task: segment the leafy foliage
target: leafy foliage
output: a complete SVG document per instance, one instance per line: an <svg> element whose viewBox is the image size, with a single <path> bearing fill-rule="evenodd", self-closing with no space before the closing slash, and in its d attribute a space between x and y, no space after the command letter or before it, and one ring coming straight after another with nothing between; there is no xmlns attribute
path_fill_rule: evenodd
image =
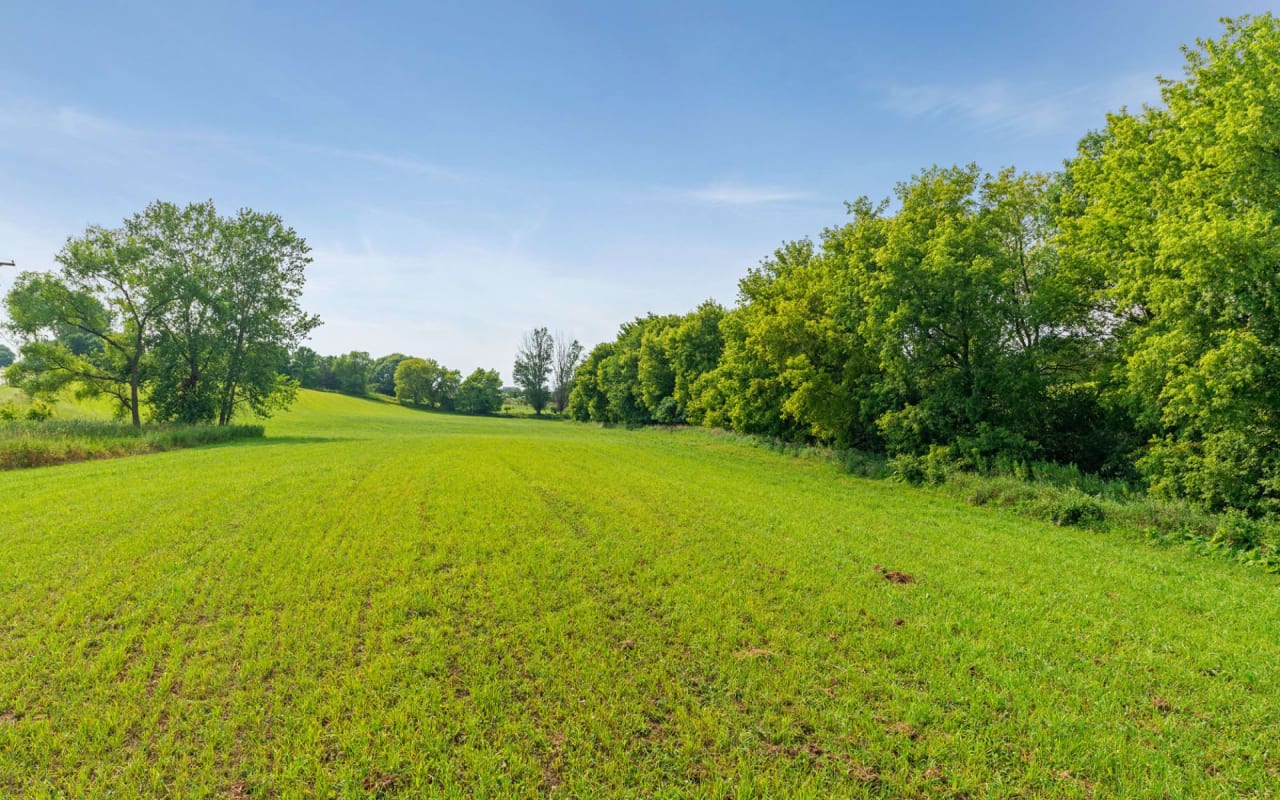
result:
<svg viewBox="0 0 1280 800"><path fill-rule="evenodd" d="M492 414L500 410L503 404L502 379L496 370L475 369L458 387L455 405L457 411L470 414Z"/></svg>
<svg viewBox="0 0 1280 800"><path fill-rule="evenodd" d="M219 217L211 201L182 207L157 201L116 229L91 227L80 237L70 239L59 254L60 274L23 273L5 300L12 330L23 339L20 362L10 371L10 380L35 393L49 393L73 382L83 395L107 395L117 399L121 412L140 425L144 400L155 419L190 423L213 422L227 426L241 408L263 417L291 402L297 383L283 376L288 354L320 321L301 310L299 303L310 249L278 216L245 209L230 217Z"/></svg>
<svg viewBox="0 0 1280 800"><path fill-rule="evenodd" d="M1271 378L1280 370L1280 286L1275 279L1280 247L1280 25L1271 15L1227 21L1224 36L1184 50L1187 60L1182 81L1167 81L1162 91L1165 107L1112 115L1100 136L1087 139L1068 170L1079 211L1068 236L1072 255L1106 277L1105 308L1118 318L1123 390L1152 441L1139 463L1157 493L1190 497L1210 508L1237 508L1260 512L1280 511L1280 384Z"/></svg>
<svg viewBox="0 0 1280 800"><path fill-rule="evenodd" d="M526 334L517 355L513 370L514 381L521 389L526 400L538 416L542 413L551 397L551 391L548 385L548 380L552 373L555 352L553 339L545 327L535 329Z"/></svg>

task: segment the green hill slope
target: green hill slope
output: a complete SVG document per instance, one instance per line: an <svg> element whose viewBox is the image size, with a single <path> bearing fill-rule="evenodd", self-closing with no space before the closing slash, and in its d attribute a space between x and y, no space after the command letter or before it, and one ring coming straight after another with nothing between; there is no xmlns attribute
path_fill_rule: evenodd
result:
<svg viewBox="0 0 1280 800"><path fill-rule="evenodd" d="M901 486L843 476L826 464L780 456L704 432L612 431L540 420L482 419L409 411L388 404L304 391L295 410L269 422L266 440L0 475L0 794L17 796L346 797L494 796L773 797L1266 796L1280 781L1280 633L1276 578L1212 559L1136 545L1115 536L1044 526Z"/></svg>

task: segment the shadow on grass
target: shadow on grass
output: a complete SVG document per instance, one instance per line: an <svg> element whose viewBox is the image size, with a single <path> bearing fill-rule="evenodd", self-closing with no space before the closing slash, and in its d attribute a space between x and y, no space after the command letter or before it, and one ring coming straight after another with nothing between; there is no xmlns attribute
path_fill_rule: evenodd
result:
<svg viewBox="0 0 1280 800"><path fill-rule="evenodd" d="M239 440L235 442L227 442L227 444L267 445L276 444L316 444L355 441L359 441L360 437L326 436L307 436L299 435L277 436L268 435L260 438Z"/></svg>
<svg viewBox="0 0 1280 800"><path fill-rule="evenodd" d="M502 410L496 412L480 414L427 406L402 403L391 397L377 394L361 395L348 394L332 390L314 390L329 394L333 394L382 406L389 406L419 412L451 417L501 419L524 419L555 422L569 422L569 416L551 413L537 415L532 412L513 412Z"/></svg>

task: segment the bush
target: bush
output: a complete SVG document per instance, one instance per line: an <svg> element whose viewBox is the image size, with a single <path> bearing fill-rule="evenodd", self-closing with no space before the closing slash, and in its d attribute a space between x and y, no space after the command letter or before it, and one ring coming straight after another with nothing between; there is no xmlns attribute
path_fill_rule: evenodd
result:
<svg viewBox="0 0 1280 800"><path fill-rule="evenodd" d="M898 455L890 459L888 464L897 478L912 485L943 485L957 467L947 448L935 445L924 455Z"/></svg>
<svg viewBox="0 0 1280 800"><path fill-rule="evenodd" d="M1209 544L1244 550L1253 550L1265 545L1267 538L1266 524L1251 518L1243 511L1232 509L1221 515Z"/></svg>
<svg viewBox="0 0 1280 800"><path fill-rule="evenodd" d="M1087 526L1099 523L1105 520L1106 514L1101 504L1093 497L1075 489L1070 489L1060 495L1057 499L1046 504L1043 508L1046 518L1055 524L1061 526Z"/></svg>
<svg viewBox="0 0 1280 800"><path fill-rule="evenodd" d="M39 422L53 418L54 413L53 407L41 401L35 401L26 410L25 417L28 421Z"/></svg>
<svg viewBox="0 0 1280 800"><path fill-rule="evenodd" d="M842 467L846 472L861 477L875 479L880 479L891 477L894 473L886 458L881 455L857 450L842 451L839 456Z"/></svg>

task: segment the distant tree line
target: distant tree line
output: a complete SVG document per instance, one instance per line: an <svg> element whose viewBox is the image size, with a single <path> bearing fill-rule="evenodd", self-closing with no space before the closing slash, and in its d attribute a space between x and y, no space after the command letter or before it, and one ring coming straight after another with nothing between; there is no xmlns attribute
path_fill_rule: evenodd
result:
<svg viewBox="0 0 1280 800"><path fill-rule="evenodd" d="M281 374L289 353L320 321L298 305L310 252L305 240L277 216L245 209L230 217L219 216L211 201L184 206L157 201L116 228L90 227L82 236L70 238L57 256L59 272L22 272L4 301L9 318L8 330L20 340L18 360L6 370L6 380L32 394L52 393L72 384L81 395L113 397L121 413L140 426L144 407L155 420L226 425L242 410L264 417L292 401L296 384Z"/></svg>
<svg viewBox="0 0 1280 800"><path fill-rule="evenodd" d="M974 465L1042 459L1144 481L1157 494L1187 498L1205 507L1262 514L1280 511L1280 230L1280 27L1268 15L1228 21L1223 37L1188 50L1184 78L1163 83L1164 107L1110 115L1104 129L1084 136L1077 155L1057 174L985 173L974 165L927 169L897 187L892 203L860 199L848 205L850 219L818 237L785 244L740 281L737 306L728 310L710 301L684 316L647 316L622 325L617 338L590 351L567 402L574 418L611 423L688 423L916 458L944 458Z"/></svg>
<svg viewBox="0 0 1280 800"><path fill-rule="evenodd" d="M374 360L368 352L357 351L335 356L322 356L308 346L297 347L290 355L284 372L304 388L334 391L357 396L380 393L410 405L471 414L490 414L501 410L504 401L502 381L496 370L477 369L464 379L459 371L446 368L433 359L417 358L395 353Z"/></svg>

